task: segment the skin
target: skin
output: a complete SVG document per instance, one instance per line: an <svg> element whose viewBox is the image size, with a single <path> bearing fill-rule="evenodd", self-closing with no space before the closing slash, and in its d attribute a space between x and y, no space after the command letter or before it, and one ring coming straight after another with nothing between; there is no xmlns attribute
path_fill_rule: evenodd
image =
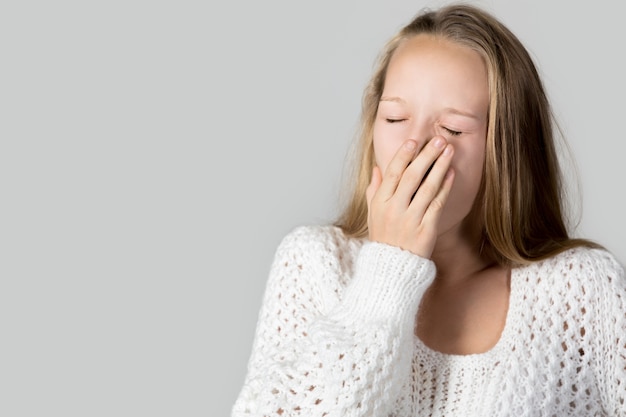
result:
<svg viewBox="0 0 626 417"><path fill-rule="evenodd" d="M434 261L437 267L437 278L423 297L416 321L416 334L428 347L445 353L464 354L485 352L494 346L500 338L508 310L509 284L509 271L482 255L480 249L480 232L475 214L484 165L489 101L489 88L486 67L480 55L467 47L429 35L417 35L403 43L394 54L389 65L374 127L374 148L376 163L367 192L369 239L393 245ZM432 170L424 177L433 162Z"/></svg>

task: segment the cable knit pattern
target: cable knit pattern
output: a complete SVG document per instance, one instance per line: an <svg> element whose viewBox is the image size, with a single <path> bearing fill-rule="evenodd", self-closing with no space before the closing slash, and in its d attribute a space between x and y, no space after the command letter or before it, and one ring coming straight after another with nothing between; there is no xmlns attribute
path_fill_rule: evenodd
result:
<svg viewBox="0 0 626 417"><path fill-rule="evenodd" d="M626 281L622 266L606 251L584 248L570 250L548 260L512 270L509 309L504 329L498 343L485 354L451 355L430 350L414 334L414 322L421 297L435 277L435 267L432 262L395 247L369 241L346 238L340 229L330 226L298 227L284 238L276 253L265 293L244 385L232 410L232 416L375 416L626 416Z"/></svg>

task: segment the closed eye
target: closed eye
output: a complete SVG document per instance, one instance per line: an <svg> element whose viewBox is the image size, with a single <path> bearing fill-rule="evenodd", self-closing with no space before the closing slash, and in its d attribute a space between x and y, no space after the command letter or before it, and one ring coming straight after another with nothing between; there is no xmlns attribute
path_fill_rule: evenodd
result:
<svg viewBox="0 0 626 417"><path fill-rule="evenodd" d="M442 126L442 127L446 132L452 136L457 136L461 134L463 132L453 130Z"/></svg>
<svg viewBox="0 0 626 417"><path fill-rule="evenodd" d="M388 123L397 123L405 121L407 119L397 119L387 118L384 120Z"/></svg>

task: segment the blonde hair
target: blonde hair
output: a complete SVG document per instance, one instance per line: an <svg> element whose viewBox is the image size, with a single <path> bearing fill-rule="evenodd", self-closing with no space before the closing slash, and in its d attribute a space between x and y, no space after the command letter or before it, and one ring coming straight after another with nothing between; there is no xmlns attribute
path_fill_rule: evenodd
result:
<svg viewBox="0 0 626 417"><path fill-rule="evenodd" d="M373 127L390 60L399 45L408 39L419 34L428 34L449 40L477 51L483 58L487 68L490 92L489 115L484 172L477 209L483 230L482 246L488 247L495 259L502 264L523 264L547 258L566 249L583 245L598 247L594 242L569 237L564 217L562 177L554 141L553 125L554 119L540 78L530 55L515 35L489 13L472 6L460 4L443 7L436 11L427 11L420 14L387 43L378 59L376 68L363 96L360 127L355 158L357 164L349 200L337 223L348 236L367 237L367 204L365 196L374 164Z"/></svg>

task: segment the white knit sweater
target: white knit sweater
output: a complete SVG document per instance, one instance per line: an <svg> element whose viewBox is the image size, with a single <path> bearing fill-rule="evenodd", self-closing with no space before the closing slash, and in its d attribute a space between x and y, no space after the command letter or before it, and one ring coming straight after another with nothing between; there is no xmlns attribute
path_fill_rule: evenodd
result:
<svg viewBox="0 0 626 417"><path fill-rule="evenodd" d="M414 334L414 321L421 297L435 277L435 263L398 248L368 241L346 238L340 229L330 226L298 227L286 236L278 248L267 285L244 385L232 410L232 416L517 416L626 416L626 282L623 267L606 251L583 248L567 251L549 260L512 270L510 302L504 329L498 343L486 353L466 355L445 354L429 349Z"/></svg>

